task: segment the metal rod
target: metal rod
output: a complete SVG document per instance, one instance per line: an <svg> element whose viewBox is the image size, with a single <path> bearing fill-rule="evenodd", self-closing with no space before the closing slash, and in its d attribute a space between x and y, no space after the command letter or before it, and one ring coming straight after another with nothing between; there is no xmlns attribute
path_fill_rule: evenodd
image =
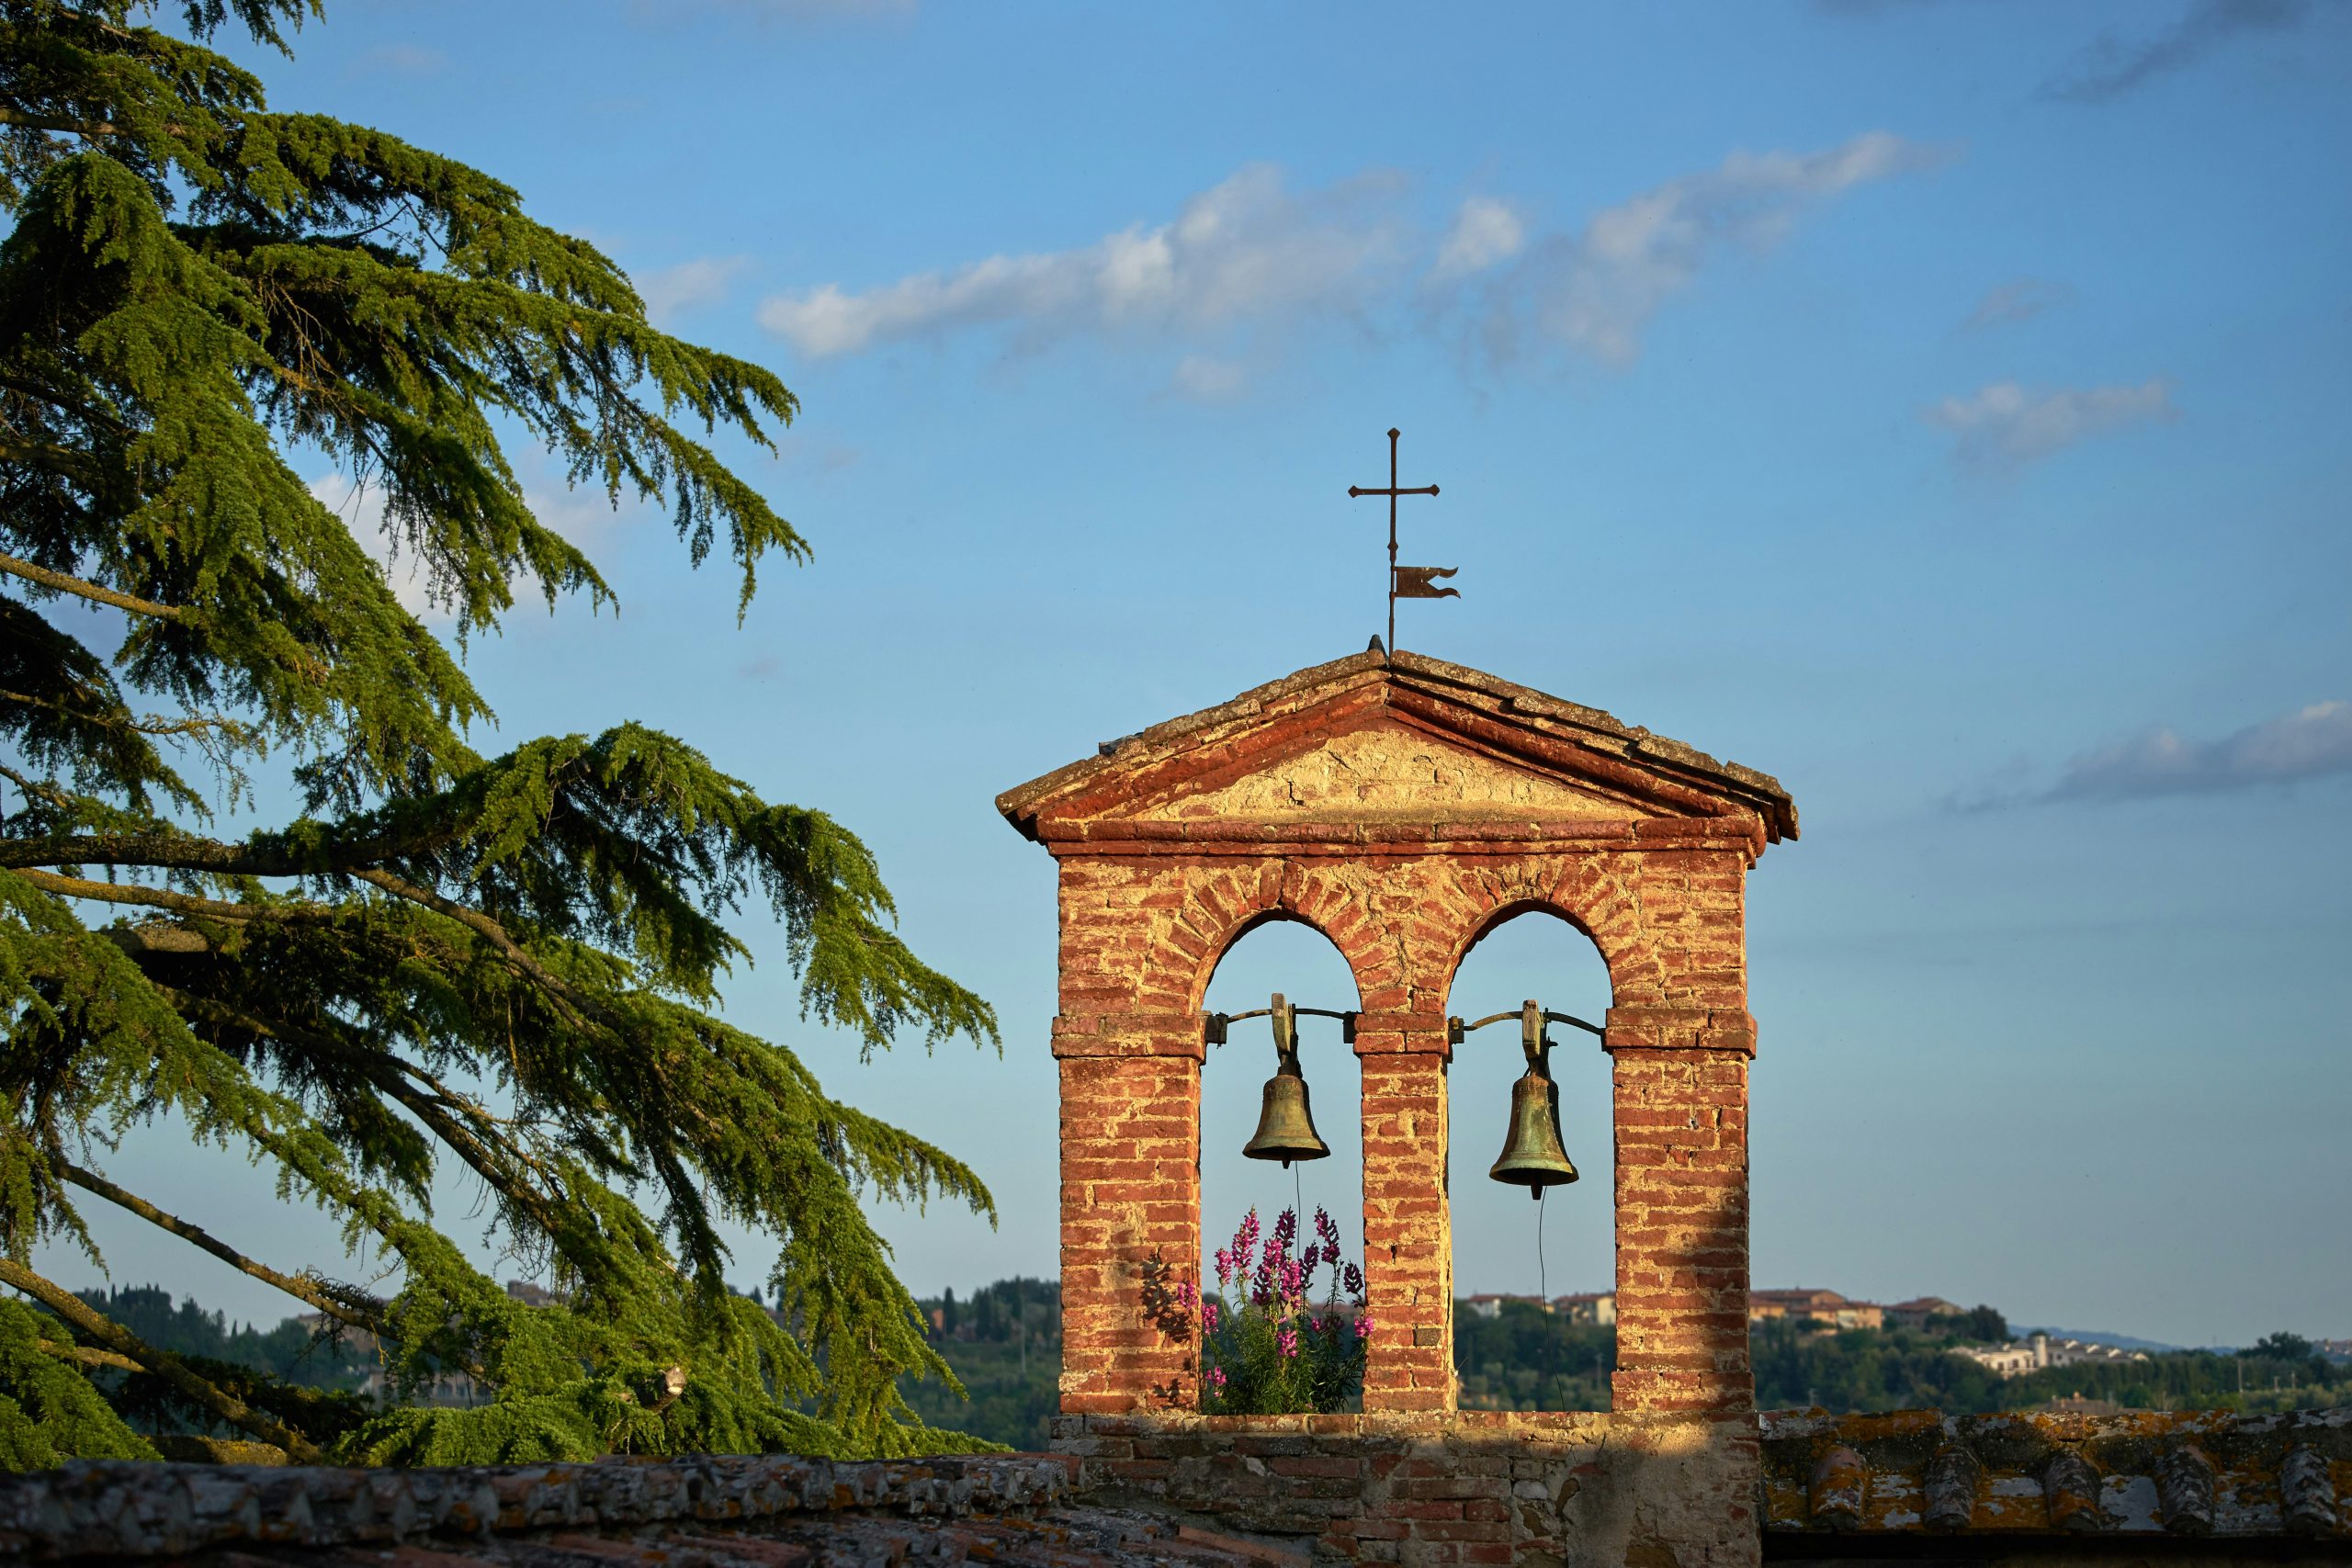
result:
<svg viewBox="0 0 2352 1568"><path fill-rule="evenodd" d="M1574 1016L1546 1010L1541 1015L1547 1021L1567 1024L1598 1036L1605 1037L1606 1031L1603 1027ZM1514 1009L1462 1024L1464 1033L1507 1020L1520 1020L1523 1016L1521 1009Z"/></svg>
<svg viewBox="0 0 2352 1568"><path fill-rule="evenodd" d="M1233 1023L1255 1018L1272 1018L1273 1010L1271 1007L1233 1013L1211 1012L1204 1013L1204 1039L1207 1043L1220 1046L1227 1043L1228 1027ZM1295 1017L1301 1014L1329 1018L1342 1022L1342 1042L1352 1043L1354 1012L1293 1005L1287 1010Z"/></svg>
<svg viewBox="0 0 2352 1568"><path fill-rule="evenodd" d="M1397 518L1396 508L1397 497L1409 494L1436 496L1441 492L1438 486L1402 488L1398 485L1398 459L1397 449L1401 430L1393 427L1387 432L1391 447L1390 484L1384 489L1350 486L1351 499L1370 495L1385 495L1389 499L1388 571L1386 585L1387 623L1386 650L1392 655L1396 652L1395 607L1396 597Z"/></svg>

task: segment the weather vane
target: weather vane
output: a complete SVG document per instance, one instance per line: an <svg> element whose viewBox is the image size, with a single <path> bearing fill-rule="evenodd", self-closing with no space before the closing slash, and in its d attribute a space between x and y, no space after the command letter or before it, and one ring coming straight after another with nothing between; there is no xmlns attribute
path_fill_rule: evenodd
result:
<svg viewBox="0 0 2352 1568"><path fill-rule="evenodd" d="M1406 495L1439 495L1438 485L1401 489L1397 483L1397 446L1400 431L1392 427L1387 433L1390 444L1390 482L1386 488L1349 487L1350 497L1385 496L1389 499L1387 624L1387 650L1396 650L1395 611L1396 599L1459 597L1458 589L1434 587L1434 580L1453 578L1458 569L1397 566L1396 498Z"/></svg>

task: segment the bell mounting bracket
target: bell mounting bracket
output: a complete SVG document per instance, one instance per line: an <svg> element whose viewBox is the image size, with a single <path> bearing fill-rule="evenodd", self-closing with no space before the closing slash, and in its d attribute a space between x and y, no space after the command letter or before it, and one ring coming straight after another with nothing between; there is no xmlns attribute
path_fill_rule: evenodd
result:
<svg viewBox="0 0 2352 1568"><path fill-rule="evenodd" d="M1342 1043L1353 1044L1356 1035L1357 1013L1289 1003L1282 993L1272 993L1270 1007L1234 1013L1211 1011L1204 1015L1204 1043L1219 1047L1228 1042L1231 1024L1261 1016L1271 1019L1278 1055L1286 1063L1295 1063L1297 1044L1296 1020L1301 1015L1335 1019L1340 1022Z"/></svg>
<svg viewBox="0 0 2352 1568"><path fill-rule="evenodd" d="M1555 1043L1546 1034L1546 1024L1557 1022L1605 1038L1603 1028L1573 1015L1544 1009L1537 1000L1528 999L1519 1009L1495 1013L1468 1022L1457 1015L1447 1019L1449 1044L1464 1044L1468 1032L1515 1018L1521 1022L1522 1049L1530 1065L1542 1069Z"/></svg>

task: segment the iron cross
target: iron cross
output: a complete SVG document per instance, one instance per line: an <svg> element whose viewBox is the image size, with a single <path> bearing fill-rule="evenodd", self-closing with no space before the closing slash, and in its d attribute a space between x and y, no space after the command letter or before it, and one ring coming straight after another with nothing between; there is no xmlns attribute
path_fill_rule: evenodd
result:
<svg viewBox="0 0 2352 1568"><path fill-rule="evenodd" d="M1393 653L1396 648L1395 605L1399 594L1399 570L1397 567L1396 498L1406 495L1439 495L1438 485L1401 489L1397 482L1397 446L1400 431L1392 427L1387 433L1390 444L1390 484L1385 488L1349 487L1350 497L1385 496L1390 500L1388 543L1387 649ZM1407 572L1415 575L1404 596L1421 597L1458 596L1458 590L1436 590L1429 584L1430 576L1453 576L1452 569L1406 569Z"/></svg>

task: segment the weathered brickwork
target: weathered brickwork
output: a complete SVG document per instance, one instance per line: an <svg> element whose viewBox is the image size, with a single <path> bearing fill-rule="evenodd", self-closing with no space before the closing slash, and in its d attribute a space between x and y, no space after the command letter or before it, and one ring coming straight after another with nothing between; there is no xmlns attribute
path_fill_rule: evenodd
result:
<svg viewBox="0 0 2352 1568"><path fill-rule="evenodd" d="M1693 1477L1665 1523L1576 1530L1578 1540L1668 1542L1679 1563L1753 1561L1755 1450L1747 1343L1747 1070L1756 1034L1745 1006L1744 878L1768 842L1795 833L1794 809L1772 781L1557 700L1433 660L1372 654L1322 667L1129 739L1000 799L1000 808L1059 862L1060 998L1052 1043L1062 1071L1064 1412L1078 1422L1069 1439L1123 1487L1211 1475L1252 1495L1328 1551L1419 1562L1557 1561L1562 1502L1595 1477L1670 1450ZM1186 1371L1195 1347L1168 1343L1139 1319L1140 1270L1156 1253L1189 1278L1198 1269L1202 1004L1219 959L1243 933L1273 919L1312 924L1339 948L1355 981L1363 1148L1363 1236L1374 1337L1359 1426L1344 1430L1202 1425ZM1610 969L1612 997L1603 1044L1613 1059L1620 1368L1612 1390L1615 1415L1499 1425L1453 1412L1447 1010L1452 978L1472 945L1501 922L1532 910L1564 918L1591 937Z"/></svg>
<svg viewBox="0 0 2352 1568"><path fill-rule="evenodd" d="M1368 1411L1441 1412L1453 1406L1446 1010L1452 977L1473 943L1500 922L1532 909L1563 917L1590 936L1610 969L1613 997L1604 1043L1614 1060L1620 1367L1612 1394L1618 1410L1702 1415L1747 1410L1746 1071L1756 1036L1746 1005L1743 896L1747 871L1769 840L1794 833L1794 812L1772 781L1551 698L1431 660L1368 655L1326 666L1130 739L1004 797L1000 807L1059 861L1060 997L1053 1045L1062 1068L1065 1410L1105 1415L1190 1404L1185 1348L1163 1345L1137 1321L1138 1270L1156 1251L1188 1273L1197 1268L1201 1005L1218 960L1244 932L1272 919L1310 923L1339 947L1357 986L1364 1171L1363 1225L1371 1309L1380 1327L1365 1385Z"/></svg>
<svg viewBox="0 0 2352 1568"><path fill-rule="evenodd" d="M1276 1543L1294 1542L1320 1558L1415 1564L1642 1564L1648 1568L1732 1568L1758 1562L1758 1442L1752 1423L1588 1414L1458 1413L1280 1417L1065 1416L1057 1425L1056 1450L1077 1458L1091 1498L1204 1517L1224 1530Z"/></svg>

